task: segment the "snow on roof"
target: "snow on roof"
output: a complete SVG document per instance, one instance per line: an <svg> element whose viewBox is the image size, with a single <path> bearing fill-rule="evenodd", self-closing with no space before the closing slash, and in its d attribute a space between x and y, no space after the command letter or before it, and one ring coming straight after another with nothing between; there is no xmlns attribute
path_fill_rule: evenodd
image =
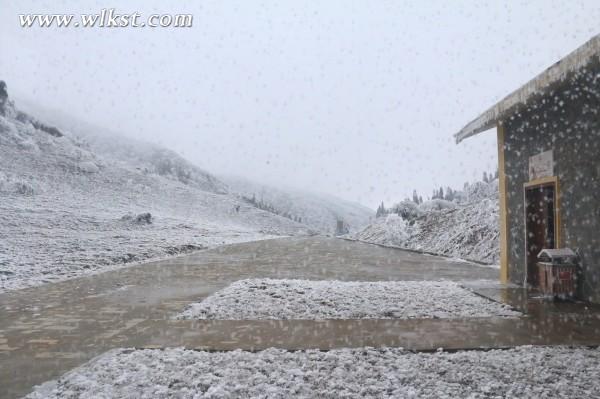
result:
<svg viewBox="0 0 600 399"><path fill-rule="evenodd" d="M562 258L576 258L577 256L575 252L569 248L562 248L560 249L543 249L538 255L538 259L545 258L549 259Z"/></svg>
<svg viewBox="0 0 600 399"><path fill-rule="evenodd" d="M467 138L492 128L500 121L504 119L512 113L518 105L525 104L534 95L543 93L552 85L564 79L570 73L576 71L589 63L593 57L600 57L600 34L599 34L544 71L533 79L515 91L510 94L462 128L459 132L454 135L457 143Z"/></svg>

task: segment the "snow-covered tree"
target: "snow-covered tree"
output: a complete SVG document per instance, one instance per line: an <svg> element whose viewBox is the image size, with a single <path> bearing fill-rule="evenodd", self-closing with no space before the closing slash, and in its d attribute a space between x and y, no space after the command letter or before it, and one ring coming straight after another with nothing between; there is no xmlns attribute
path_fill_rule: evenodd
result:
<svg viewBox="0 0 600 399"><path fill-rule="evenodd" d="M416 190L413 190L413 194L412 198L413 202L416 202L414 203L419 204L419 197Z"/></svg>
<svg viewBox="0 0 600 399"><path fill-rule="evenodd" d="M386 215L387 213L386 209L385 208L383 201L377 209L376 213L376 217L380 217Z"/></svg>
<svg viewBox="0 0 600 399"><path fill-rule="evenodd" d="M392 212L397 214L401 217L406 220L410 220L416 218L421 214L419 210L419 205L409 199L405 199L396 205L392 208Z"/></svg>
<svg viewBox="0 0 600 399"><path fill-rule="evenodd" d="M455 196L455 194L451 187L447 187L446 192L444 199L448 201L453 201Z"/></svg>

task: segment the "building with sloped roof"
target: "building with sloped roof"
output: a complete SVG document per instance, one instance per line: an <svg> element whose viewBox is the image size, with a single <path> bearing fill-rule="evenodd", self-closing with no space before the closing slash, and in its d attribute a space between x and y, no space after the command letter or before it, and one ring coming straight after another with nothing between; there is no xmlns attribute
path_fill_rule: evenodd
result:
<svg viewBox="0 0 600 399"><path fill-rule="evenodd" d="M500 209L501 280L533 287L539 285L536 263L537 254L544 248L572 248L579 256L578 297L594 302L600 302L600 36L599 34L484 112L454 135L458 143L472 136L496 128L498 148Z"/></svg>

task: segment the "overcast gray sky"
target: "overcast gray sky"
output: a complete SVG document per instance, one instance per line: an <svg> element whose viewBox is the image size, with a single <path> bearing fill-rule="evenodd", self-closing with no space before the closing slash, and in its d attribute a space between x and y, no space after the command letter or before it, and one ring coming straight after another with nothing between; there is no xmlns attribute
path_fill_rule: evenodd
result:
<svg viewBox="0 0 600 399"><path fill-rule="evenodd" d="M166 145L211 172L244 175L256 180L326 192L373 207L380 201L395 202L417 190L425 196L438 185L461 187L464 181L479 178L484 169L495 170L496 154L495 132L489 132L455 145L451 135L489 106L599 32L600 1L456 1L146 1L111 2L101 1L0 1L0 78L7 81L9 90L45 106L64 110L79 118L136 137ZM189 13L194 15L193 28L20 28L19 13L95 13L112 6L120 13Z"/></svg>

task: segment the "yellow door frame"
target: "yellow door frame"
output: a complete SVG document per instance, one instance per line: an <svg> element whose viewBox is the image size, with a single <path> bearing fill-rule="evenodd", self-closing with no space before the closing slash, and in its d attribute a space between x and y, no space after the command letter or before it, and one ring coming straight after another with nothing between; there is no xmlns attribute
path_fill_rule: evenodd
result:
<svg viewBox="0 0 600 399"><path fill-rule="evenodd" d="M508 223L507 200L507 186L505 168L505 129L500 121L497 125L497 141L498 153L499 199L500 236L500 281L503 283L507 283L509 278L508 259Z"/></svg>
<svg viewBox="0 0 600 399"><path fill-rule="evenodd" d="M554 232L555 248L561 248L562 244L560 210L560 190L558 176L551 176L532 180L523 184L524 224L523 228L524 242L524 253L527 254L527 205L527 191L533 188L548 186L554 186ZM523 285L527 286L528 268L528 260L526 255L525 258L525 269Z"/></svg>
<svg viewBox="0 0 600 399"><path fill-rule="evenodd" d="M550 176L530 181L523 184L524 205L526 205L526 190L533 188L547 186L554 186L554 218L555 216L554 226L555 244L556 248L562 248L562 228L560 208L561 208L561 200L559 180L557 176Z"/></svg>

